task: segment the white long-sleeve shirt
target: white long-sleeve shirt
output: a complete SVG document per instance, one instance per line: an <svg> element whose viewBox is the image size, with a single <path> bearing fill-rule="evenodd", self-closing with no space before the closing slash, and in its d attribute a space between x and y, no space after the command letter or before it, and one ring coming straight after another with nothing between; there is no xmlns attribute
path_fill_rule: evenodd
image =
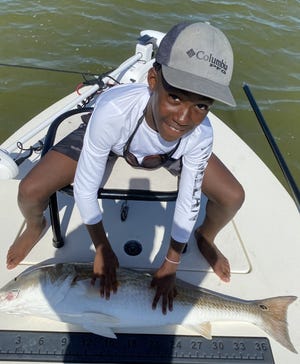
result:
<svg viewBox="0 0 300 364"><path fill-rule="evenodd" d="M97 193L102 181L108 156L111 150L118 155L122 156L124 146L136 126L138 120L142 115L150 96L148 86L144 84L125 84L127 85L116 86L102 94L98 99L94 111L87 127L82 151L79 159L74 182L74 192L75 200L80 212L84 224L95 224L102 220L102 214L97 199ZM213 131L207 116L200 125L182 137L178 148L172 156L175 160L182 157L182 167L178 195L176 202L171 235L176 241L184 243L188 241L198 215L200 207L201 187L204 171L212 149ZM156 131L149 127L145 118L137 131L130 146L130 150L140 162L144 156L156 154L165 153L173 149L178 141L171 142L165 141Z"/></svg>

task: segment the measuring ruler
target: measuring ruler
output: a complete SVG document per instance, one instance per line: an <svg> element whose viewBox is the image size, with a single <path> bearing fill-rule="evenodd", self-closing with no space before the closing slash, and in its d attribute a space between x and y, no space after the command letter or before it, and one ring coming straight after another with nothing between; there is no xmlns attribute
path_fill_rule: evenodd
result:
<svg viewBox="0 0 300 364"><path fill-rule="evenodd" d="M223 363L254 363L275 364L268 338L259 337L223 337L217 336L210 340L197 336L138 334L117 334L118 339L110 339L89 333L69 332L23 331L1 330L0 335L0 361L58 362L83 363L155 363L159 364L170 363L186 364Z"/></svg>

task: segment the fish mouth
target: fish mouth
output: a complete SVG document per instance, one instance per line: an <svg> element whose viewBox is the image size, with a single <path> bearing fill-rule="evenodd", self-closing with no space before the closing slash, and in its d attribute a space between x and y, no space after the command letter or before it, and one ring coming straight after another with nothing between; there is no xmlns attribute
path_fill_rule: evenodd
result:
<svg viewBox="0 0 300 364"><path fill-rule="evenodd" d="M15 300L19 296L20 292L20 290L18 289L14 289L9 291L1 293L0 296L0 302L7 302Z"/></svg>

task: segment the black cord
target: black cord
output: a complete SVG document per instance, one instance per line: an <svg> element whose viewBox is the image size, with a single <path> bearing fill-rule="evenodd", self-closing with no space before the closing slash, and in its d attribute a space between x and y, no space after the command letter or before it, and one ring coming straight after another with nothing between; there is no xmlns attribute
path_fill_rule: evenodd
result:
<svg viewBox="0 0 300 364"><path fill-rule="evenodd" d="M24 148L23 144L19 141L17 142L17 146L20 151L18 155L19 156L14 159L15 163L19 166L21 164L33 154L33 152L41 152L43 148L44 144L41 140L38 141L38 145L34 146L30 146L29 148ZM20 156L22 152L27 152L29 153L21 157Z"/></svg>
<svg viewBox="0 0 300 364"><path fill-rule="evenodd" d="M48 71L65 73L74 74L86 75L95 76L95 73L84 72L68 70L64 70L51 68L34 66L20 65L16 64L12 64L0 63L0 66L8 67L19 68L35 70L39 70Z"/></svg>
<svg viewBox="0 0 300 364"><path fill-rule="evenodd" d="M40 139L37 146L31 146L28 148L24 148L23 143L19 141L16 144L18 148L19 150L20 148L20 152L25 151L32 151L30 150L38 152L42 150L43 146L43 143Z"/></svg>

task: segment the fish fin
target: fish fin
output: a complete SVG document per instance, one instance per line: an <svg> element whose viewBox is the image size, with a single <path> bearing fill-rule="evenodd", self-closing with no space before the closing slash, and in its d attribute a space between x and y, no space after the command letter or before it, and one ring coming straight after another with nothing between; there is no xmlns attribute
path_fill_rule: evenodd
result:
<svg viewBox="0 0 300 364"><path fill-rule="evenodd" d="M288 330L287 317L287 312L288 306L298 297L292 296L282 296L280 297L276 297L260 300L255 301L259 308L262 319L262 323L257 323L263 330L272 336L275 340L288 349L296 354L297 352L290 339Z"/></svg>
<svg viewBox="0 0 300 364"><path fill-rule="evenodd" d="M97 335L103 336L116 339L117 338L112 329L111 326L114 326L119 323L119 319L113 316L97 312L84 312L82 315L82 320L83 324L81 324L84 329Z"/></svg>
<svg viewBox="0 0 300 364"><path fill-rule="evenodd" d="M119 323L120 321L119 319L114 316L101 313L97 312L84 312L82 315L84 322L87 322L98 325L105 325L113 326Z"/></svg>
<svg viewBox="0 0 300 364"><path fill-rule="evenodd" d="M195 335L200 335L207 339L211 340L212 339L211 332L211 323L209 322L204 322L199 325L184 325L184 328L186 328L193 333L197 334Z"/></svg>
<svg viewBox="0 0 300 364"><path fill-rule="evenodd" d="M81 326L89 332L94 333L94 334L110 338L117 339L117 337L113 331L110 327L98 325L94 322L95 323L85 323Z"/></svg>

